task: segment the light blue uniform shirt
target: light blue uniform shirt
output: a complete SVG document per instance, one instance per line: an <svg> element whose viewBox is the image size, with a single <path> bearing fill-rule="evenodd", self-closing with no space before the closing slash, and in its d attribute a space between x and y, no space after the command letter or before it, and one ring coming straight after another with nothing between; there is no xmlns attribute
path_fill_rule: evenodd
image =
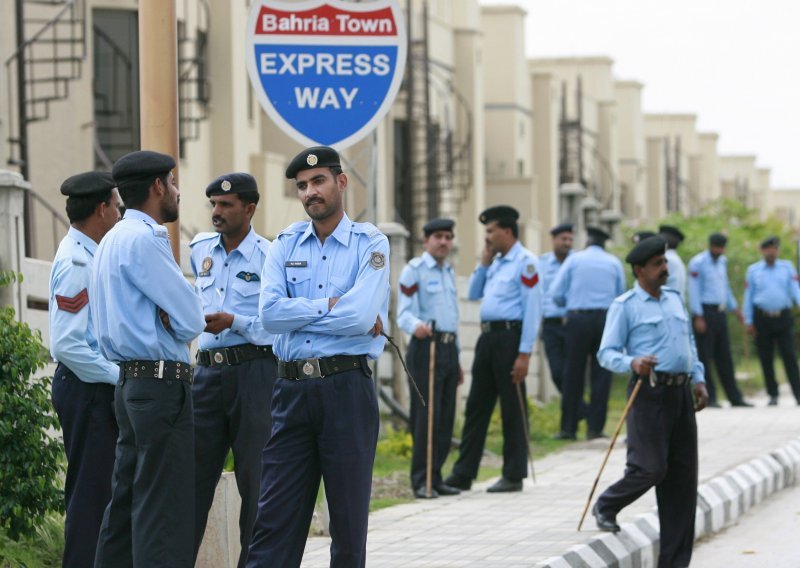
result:
<svg viewBox="0 0 800 568"><path fill-rule="evenodd" d="M123 219L103 238L97 252L89 293L96 334L101 353L109 360L118 362L132 360L167 360L189 363L188 344L203 331L205 325L200 298L181 272L173 257L166 227L159 225L148 215L138 210L128 208ZM169 315L171 330L166 330L159 316L159 307Z"/></svg>
<svg viewBox="0 0 800 568"><path fill-rule="evenodd" d="M681 293L682 300L686 298L686 285L687 269L681 258L675 249L667 249L665 253L669 275L667 281L666 286Z"/></svg>
<svg viewBox="0 0 800 568"><path fill-rule="evenodd" d="M284 361L340 355L366 355L374 360L382 353L385 340L384 336L373 337L370 332L379 314L384 325L388 325L389 279L389 240L372 224L351 222L346 213L332 234L321 244L310 221L298 222L285 229L271 244L262 273L259 310L264 328L277 335L273 349L278 358ZM330 297L340 298L332 310L327 309Z"/></svg>
<svg viewBox="0 0 800 568"><path fill-rule="evenodd" d="M66 365L83 382L117 384L120 368L107 360L100 354L92 325L92 316L88 291L97 244L90 238L71 226L67 234L61 242L55 256L50 273L49 296L50 349L53 359Z"/></svg>
<svg viewBox="0 0 800 568"><path fill-rule="evenodd" d="M200 233L191 242L191 264L195 277L195 287L202 300L204 314L223 312L234 315L232 327L217 334L203 332L198 339L198 347L204 350L250 343L256 345L273 345L274 335L267 332L261 323L258 307L261 284L260 278L270 241L260 236L251 228L238 247L226 253L220 233Z"/></svg>
<svg viewBox="0 0 800 568"><path fill-rule="evenodd" d="M707 250L694 256L690 261L688 267L690 277L688 285L689 307L692 314L703 316L702 304L709 304L733 310L739 306L731 289L727 272L727 258L721 254L715 262L710 252Z"/></svg>
<svg viewBox="0 0 800 568"><path fill-rule="evenodd" d="M536 257L517 241L505 255L496 257L488 267L478 264L469 279L468 300L482 300L480 310L481 321L494 321L511 320L522 321L522 331L518 352L523 353L531 353L541 320L542 308L542 296L536 264Z"/></svg>
<svg viewBox="0 0 800 568"><path fill-rule="evenodd" d="M549 293L553 302L558 305L565 306L567 310L607 309L616 297L623 293L626 287L622 264L615 256L605 251L602 247L591 245L585 249L568 256L549 289Z"/></svg>
<svg viewBox="0 0 800 568"><path fill-rule="evenodd" d="M615 373L632 373L631 362L637 357L653 355L657 358L656 371L668 373L691 373L692 383L704 383L704 368L698 357L689 317L680 295L676 291L665 286L661 288L660 298L655 298L641 288L637 281L633 288L614 300L608 311L599 351L597 356L601 366Z"/></svg>
<svg viewBox="0 0 800 568"><path fill-rule="evenodd" d="M562 318L566 316L567 311L566 307L557 305L548 293L563 262L559 261L554 252L551 251L540 256L538 266L542 278L543 310L543 318ZM569 250L568 256L573 253Z"/></svg>
<svg viewBox="0 0 800 568"><path fill-rule="evenodd" d="M434 257L425 251L421 256L413 259L404 267L399 280L399 285L397 325L409 335L413 335L415 329L420 323L429 324L433 319L436 323L436 331L457 333L458 325L458 309L456 285L452 266L445 261L440 267Z"/></svg>
<svg viewBox="0 0 800 568"><path fill-rule="evenodd" d="M746 283L743 304L744 317L746 325L752 325L753 321L754 307L766 311L779 311L792 307L792 303L800 305L800 288L797 274L792 263L786 260L776 259L774 265L770 266L763 260L749 266L746 275Z"/></svg>

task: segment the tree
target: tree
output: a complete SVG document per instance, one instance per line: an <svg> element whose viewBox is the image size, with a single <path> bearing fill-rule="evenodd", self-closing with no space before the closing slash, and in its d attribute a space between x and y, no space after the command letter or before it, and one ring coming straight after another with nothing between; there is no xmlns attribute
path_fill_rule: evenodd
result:
<svg viewBox="0 0 800 568"><path fill-rule="evenodd" d="M44 367L48 359L48 354L42 343L40 331L32 331L27 324L17 321L13 307L4 306L0 308L0 526L6 529L9 537L15 540L33 536L49 511L63 511L63 493L59 486L59 480L63 467L61 446L51 433L59 428L49 397L51 379L47 377L34 377L35 373ZM8 272L0 272L0 285L6 285L16 280L21 280L21 275Z"/></svg>

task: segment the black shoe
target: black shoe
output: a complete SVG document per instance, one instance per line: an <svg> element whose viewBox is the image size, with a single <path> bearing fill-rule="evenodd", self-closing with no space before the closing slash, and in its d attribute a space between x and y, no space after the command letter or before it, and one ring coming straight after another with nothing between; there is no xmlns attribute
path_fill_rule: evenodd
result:
<svg viewBox="0 0 800 568"><path fill-rule="evenodd" d="M458 495L462 492L460 490L447 484L443 482L441 482L433 485L433 487L437 493L441 496L451 496Z"/></svg>
<svg viewBox="0 0 800 568"><path fill-rule="evenodd" d="M487 489L487 492L493 493L508 492L517 492L522 491L523 486L522 481L512 481L502 477L499 480Z"/></svg>
<svg viewBox="0 0 800 568"><path fill-rule="evenodd" d="M709 402L707 405L708 408L722 408L720 404L716 401L712 401L714 402Z"/></svg>
<svg viewBox="0 0 800 568"><path fill-rule="evenodd" d="M431 495L427 495L425 485L414 490L414 494L416 498L423 499L433 499L439 497L439 493L433 488L431 488Z"/></svg>
<svg viewBox="0 0 800 568"><path fill-rule="evenodd" d="M731 404L732 407L753 407L754 405L742 399L736 402Z"/></svg>
<svg viewBox="0 0 800 568"><path fill-rule="evenodd" d="M616 533L621 530L615 519L604 515L600 513L596 502L592 509L592 513L595 518L598 529L604 531Z"/></svg>
<svg viewBox="0 0 800 568"><path fill-rule="evenodd" d="M588 431L587 430L586 438L587 440L602 439L608 439L609 437L608 435L601 431L600 432Z"/></svg>
<svg viewBox="0 0 800 568"><path fill-rule="evenodd" d="M554 440L576 440L576 434L568 432L562 430L555 434L553 437Z"/></svg>
<svg viewBox="0 0 800 568"><path fill-rule="evenodd" d="M472 480L455 473L452 473L443 483L451 488L455 488L460 490L467 491L471 489Z"/></svg>
<svg viewBox="0 0 800 568"><path fill-rule="evenodd" d="M767 405L770 406L778 406L778 397L770 397L770 398Z"/></svg>

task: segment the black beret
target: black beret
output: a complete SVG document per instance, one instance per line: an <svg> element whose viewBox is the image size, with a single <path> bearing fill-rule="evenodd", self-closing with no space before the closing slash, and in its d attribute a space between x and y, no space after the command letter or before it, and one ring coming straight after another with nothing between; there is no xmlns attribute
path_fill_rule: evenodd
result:
<svg viewBox="0 0 800 568"><path fill-rule="evenodd" d="M656 233L651 231L639 231L633 234L632 240L635 244L640 242L646 239L656 236Z"/></svg>
<svg viewBox="0 0 800 568"><path fill-rule="evenodd" d="M62 194L71 197L79 197L107 191L117 186L110 172L98 171L92 171L74 175L66 179L62 184L60 190Z"/></svg>
<svg viewBox="0 0 800 568"><path fill-rule="evenodd" d="M333 148L326 146L316 146L305 149L291 160L285 172L286 179L295 179L298 172L309 169L328 167L341 167L339 154Z"/></svg>
<svg viewBox="0 0 800 568"><path fill-rule="evenodd" d="M588 235L594 242L604 242L610 238L610 235L600 228L598 227L591 226L587 228Z"/></svg>
<svg viewBox="0 0 800 568"><path fill-rule="evenodd" d="M218 177L208 185L205 191L206 196L230 194L253 193L258 193L257 183L254 177L247 173L229 173Z"/></svg>
<svg viewBox="0 0 800 568"><path fill-rule="evenodd" d="M640 265L644 264L650 259L655 256L664 254L667 246L666 240L662 237L657 235L652 237L641 240L628 254L625 259L627 263L634 265Z"/></svg>
<svg viewBox="0 0 800 568"><path fill-rule="evenodd" d="M709 237L709 244L712 246L722 247L726 246L727 242L727 237L721 233L715 232L717 233L712 233Z"/></svg>
<svg viewBox="0 0 800 568"><path fill-rule="evenodd" d="M550 234L553 236L556 236L564 232L572 232L574 227L573 223L562 223L557 225L550 230Z"/></svg>
<svg viewBox="0 0 800 568"><path fill-rule="evenodd" d="M437 218L430 221L423 226L423 232L426 237L437 231L452 231L455 224L454 220L443 218Z"/></svg>
<svg viewBox="0 0 800 568"><path fill-rule="evenodd" d="M777 236L770 236L762 241L760 247L763 249L769 247L774 247L772 246L778 247L780 244L780 238Z"/></svg>
<svg viewBox="0 0 800 568"><path fill-rule="evenodd" d="M129 153L118 159L114 164L112 170L112 176L119 186L131 182L145 180L149 178L153 178L167 173L175 167L175 160L170 156L159 152L143 150Z"/></svg>
<svg viewBox="0 0 800 568"><path fill-rule="evenodd" d="M483 224L487 224L488 222L504 219L502 220L516 221L519 217L519 212L513 207L505 205L501 205L488 208L481 213L478 220Z"/></svg>
<svg viewBox="0 0 800 568"><path fill-rule="evenodd" d="M671 225L660 225L658 229L660 234L668 235L674 237L680 243L685 239L685 235L676 227Z"/></svg>

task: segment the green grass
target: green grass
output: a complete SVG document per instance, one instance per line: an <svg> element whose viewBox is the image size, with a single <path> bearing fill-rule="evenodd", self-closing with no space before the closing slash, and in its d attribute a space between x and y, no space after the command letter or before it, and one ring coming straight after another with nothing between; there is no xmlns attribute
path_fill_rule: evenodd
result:
<svg viewBox="0 0 800 568"><path fill-rule="evenodd" d="M52 514L47 516L43 525L37 531L35 536L18 541L14 541L9 538L4 530L0 529L0 568L54 568L61 565L61 557L63 553L64 541L63 537L64 519L61 515Z"/></svg>

